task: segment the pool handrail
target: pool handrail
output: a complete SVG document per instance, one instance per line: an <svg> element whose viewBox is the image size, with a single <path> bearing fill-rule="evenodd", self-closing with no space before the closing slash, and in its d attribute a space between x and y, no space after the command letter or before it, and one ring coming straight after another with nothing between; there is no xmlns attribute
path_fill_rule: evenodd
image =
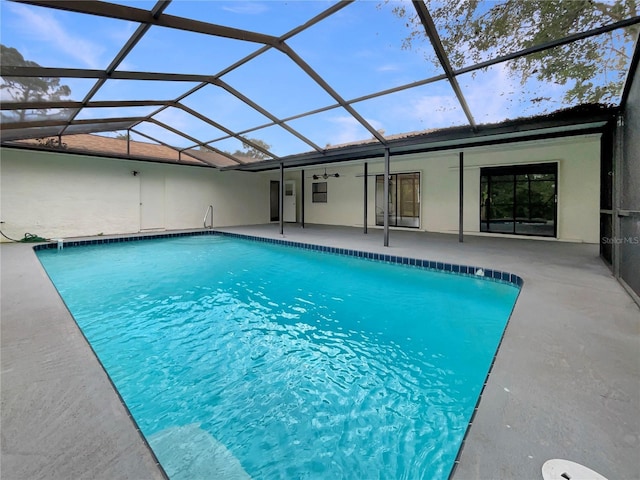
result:
<svg viewBox="0 0 640 480"><path fill-rule="evenodd" d="M213 205L209 205L205 213L205 215L203 219L203 228L207 229L205 228L213 229ZM210 211L211 213L211 219L210 224L211 225L207 226L207 217Z"/></svg>

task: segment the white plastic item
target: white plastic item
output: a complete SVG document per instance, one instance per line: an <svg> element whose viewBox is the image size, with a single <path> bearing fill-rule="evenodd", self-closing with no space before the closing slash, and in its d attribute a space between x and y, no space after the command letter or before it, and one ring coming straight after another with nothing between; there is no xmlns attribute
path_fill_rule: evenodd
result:
<svg viewBox="0 0 640 480"><path fill-rule="evenodd" d="M605 477L594 471L584 466L568 460L560 459L552 459L547 461L546 461L542 467L542 472L543 480L607 480Z"/></svg>

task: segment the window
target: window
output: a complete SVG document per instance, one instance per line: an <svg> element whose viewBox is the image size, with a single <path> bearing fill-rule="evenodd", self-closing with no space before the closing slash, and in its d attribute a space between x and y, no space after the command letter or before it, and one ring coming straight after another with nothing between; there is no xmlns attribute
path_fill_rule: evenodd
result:
<svg viewBox="0 0 640 480"><path fill-rule="evenodd" d="M556 237L557 201L557 163L525 165L481 169L480 188L480 231L498 233Z"/></svg>
<svg viewBox="0 0 640 480"><path fill-rule="evenodd" d="M389 196L388 200L389 210L389 225L414 228L419 228L420 224L420 172L413 173L391 174L389 182ZM376 225L384 225L384 175L376 175Z"/></svg>
<svg viewBox="0 0 640 480"><path fill-rule="evenodd" d="M327 203L327 182L314 182L312 185L312 203Z"/></svg>

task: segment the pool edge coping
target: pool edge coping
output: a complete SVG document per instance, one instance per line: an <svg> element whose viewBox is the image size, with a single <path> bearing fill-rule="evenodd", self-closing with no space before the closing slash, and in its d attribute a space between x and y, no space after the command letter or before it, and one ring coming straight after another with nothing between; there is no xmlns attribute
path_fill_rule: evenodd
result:
<svg viewBox="0 0 640 480"><path fill-rule="evenodd" d="M33 246L34 251L61 248L126 242L180 237L197 236L225 236L310 250L407 266L436 271L442 273L453 274L511 285L521 290L525 282L519 275L504 271L470 265L466 265L385 254L360 250L326 246L322 245L256 236L216 230L200 230L198 231L178 232L155 234L144 234L112 237L71 240L63 239L37 244Z"/></svg>
<svg viewBox="0 0 640 480"><path fill-rule="evenodd" d="M465 445L483 396L516 305L525 281L518 275L507 272L481 267L420 259L322 245L215 230L197 230L181 232L140 234L114 237L82 239L74 240L58 239L34 245L33 251L71 247L171 238L198 236L223 236L320 252L418 268L435 272L450 274L508 285L517 288L517 293L490 364L449 473L446 478L452 480L458 467ZM64 299L60 297L104 372L142 439L154 458L163 475L167 475L119 392L101 361L68 308Z"/></svg>

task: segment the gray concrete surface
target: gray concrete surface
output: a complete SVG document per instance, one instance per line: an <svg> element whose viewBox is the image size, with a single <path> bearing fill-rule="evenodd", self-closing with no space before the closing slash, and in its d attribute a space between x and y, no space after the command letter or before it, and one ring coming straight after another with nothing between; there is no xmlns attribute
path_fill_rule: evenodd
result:
<svg viewBox="0 0 640 480"><path fill-rule="evenodd" d="M0 462L0 479L6 480L67 479L160 479L165 478L105 373L36 257L31 244L2 244L0 248L0 366L0 431L1 439Z"/></svg>
<svg viewBox="0 0 640 480"><path fill-rule="evenodd" d="M370 229L366 236L356 228L286 225L284 239L499 269L519 274L525 281L454 474L453 479L540 479L542 463L550 458L565 458L585 465L610 479L640 480L640 310L599 258L597 246L533 240L466 236L464 244L457 243L457 236L392 230L390 248L383 247L382 231ZM160 472L99 365L28 246L2 245L1 323L2 397L2 446L0 464L2 478L160 478ZM281 239L277 224L230 228L222 230Z"/></svg>

